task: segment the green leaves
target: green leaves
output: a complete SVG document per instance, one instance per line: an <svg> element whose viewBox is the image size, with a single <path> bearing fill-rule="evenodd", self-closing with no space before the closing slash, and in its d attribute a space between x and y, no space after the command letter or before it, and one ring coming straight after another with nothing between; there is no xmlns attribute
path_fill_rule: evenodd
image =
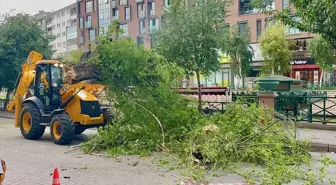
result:
<svg viewBox="0 0 336 185"><path fill-rule="evenodd" d="M214 27L221 25L225 22L226 12L226 1L208 1L198 0L194 1L188 0L184 3L175 4L163 14L163 27L156 32L156 51L165 57L168 61L175 62L184 69L187 75L198 71L203 74L207 74L218 69L219 65L219 58L217 50L221 47L219 42L222 32Z"/></svg>
<svg viewBox="0 0 336 185"><path fill-rule="evenodd" d="M323 71L331 71L333 68L333 66L335 58L333 54L333 47L331 43L325 39L321 37L317 37L317 38L312 39L309 44L309 49L312 56L312 57L316 58L317 62L317 64L321 67Z"/></svg>
<svg viewBox="0 0 336 185"><path fill-rule="evenodd" d="M291 54L289 48L289 43L285 35L285 28L279 22L277 23L269 26L266 30L262 35L260 39L261 47L261 53L263 57L266 62L266 64L264 68L268 73L272 71L275 74L279 74L281 75L288 71L290 66L289 63L290 57L291 59Z"/></svg>
<svg viewBox="0 0 336 185"><path fill-rule="evenodd" d="M234 73L235 74L240 77L244 77L248 75L251 66L253 55L252 49L249 44L250 42L250 33L248 29L247 31L243 33L239 33L239 29L238 24L232 27L232 31L231 34L227 34L224 32L221 40L222 52L227 54L231 59L231 68Z"/></svg>
<svg viewBox="0 0 336 185"><path fill-rule="evenodd" d="M42 30L34 19L28 15L19 14L15 16L4 16L4 17L0 24L0 59L1 63L0 74L0 86L11 89L13 88L20 69L23 62L24 62L30 51L34 50L42 53L45 59L49 59L52 54L51 47L49 44L52 38L52 37L46 35L46 33Z"/></svg>

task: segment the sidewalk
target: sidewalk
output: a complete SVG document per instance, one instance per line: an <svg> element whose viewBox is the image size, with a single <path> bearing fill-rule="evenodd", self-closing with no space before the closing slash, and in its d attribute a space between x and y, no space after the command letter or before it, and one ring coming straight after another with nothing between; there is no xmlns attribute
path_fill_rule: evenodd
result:
<svg viewBox="0 0 336 185"><path fill-rule="evenodd" d="M14 119L14 113L8 112L4 110L0 110L0 118Z"/></svg>

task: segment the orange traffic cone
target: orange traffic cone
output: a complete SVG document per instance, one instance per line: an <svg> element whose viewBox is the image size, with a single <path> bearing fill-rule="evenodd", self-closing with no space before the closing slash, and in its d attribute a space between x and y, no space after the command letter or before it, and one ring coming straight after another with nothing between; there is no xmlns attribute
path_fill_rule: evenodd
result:
<svg viewBox="0 0 336 185"><path fill-rule="evenodd" d="M53 184L51 185L61 185L60 182L59 173L57 168L54 169L53 178Z"/></svg>

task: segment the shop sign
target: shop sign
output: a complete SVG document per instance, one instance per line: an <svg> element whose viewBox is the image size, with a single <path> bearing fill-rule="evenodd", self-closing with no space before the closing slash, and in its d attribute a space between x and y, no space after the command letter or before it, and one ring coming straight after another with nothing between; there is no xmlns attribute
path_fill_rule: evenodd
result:
<svg viewBox="0 0 336 185"><path fill-rule="evenodd" d="M311 58L307 58L309 59L295 59L290 61L290 64L293 65L300 65L311 64L315 64L315 59Z"/></svg>

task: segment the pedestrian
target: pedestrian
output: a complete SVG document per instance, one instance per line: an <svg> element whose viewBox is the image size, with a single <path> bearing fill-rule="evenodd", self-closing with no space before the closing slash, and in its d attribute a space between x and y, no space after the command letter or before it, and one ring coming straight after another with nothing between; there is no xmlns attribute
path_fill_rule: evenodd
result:
<svg viewBox="0 0 336 185"><path fill-rule="evenodd" d="M4 160L0 159L0 185L2 185L3 180L4 181L6 170L6 164Z"/></svg>

